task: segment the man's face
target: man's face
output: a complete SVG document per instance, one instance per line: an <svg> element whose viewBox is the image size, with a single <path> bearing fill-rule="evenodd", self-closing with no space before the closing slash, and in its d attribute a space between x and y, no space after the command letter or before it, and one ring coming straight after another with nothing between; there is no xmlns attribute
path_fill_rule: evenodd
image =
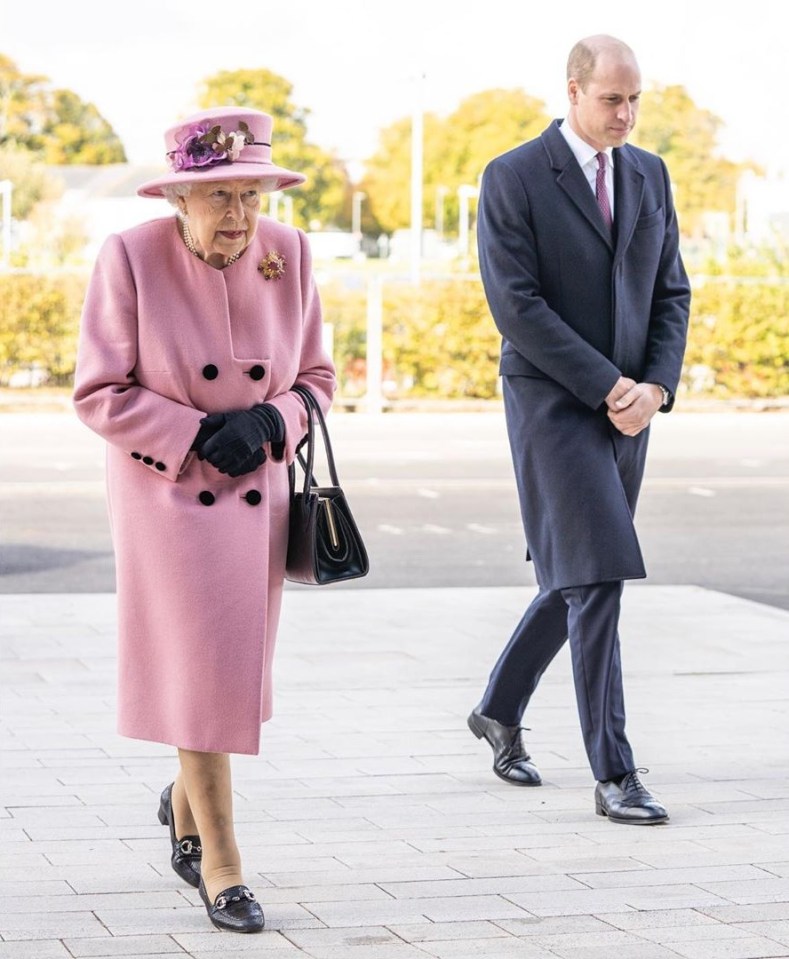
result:
<svg viewBox="0 0 789 959"><path fill-rule="evenodd" d="M578 135L600 152L609 147L622 147L635 125L639 105L641 89L640 71L632 58L619 55L602 53L599 57L593 76L587 83L584 90L573 77L568 82L568 94L570 102L569 120L572 128Z"/></svg>

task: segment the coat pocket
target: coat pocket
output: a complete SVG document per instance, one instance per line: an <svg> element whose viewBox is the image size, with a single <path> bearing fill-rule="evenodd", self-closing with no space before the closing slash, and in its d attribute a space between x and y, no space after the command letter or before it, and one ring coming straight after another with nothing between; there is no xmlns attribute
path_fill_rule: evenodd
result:
<svg viewBox="0 0 789 959"><path fill-rule="evenodd" d="M663 208L659 208L651 213L638 218L635 225L635 230L638 231L654 228L656 226L662 226L665 222L665 212Z"/></svg>

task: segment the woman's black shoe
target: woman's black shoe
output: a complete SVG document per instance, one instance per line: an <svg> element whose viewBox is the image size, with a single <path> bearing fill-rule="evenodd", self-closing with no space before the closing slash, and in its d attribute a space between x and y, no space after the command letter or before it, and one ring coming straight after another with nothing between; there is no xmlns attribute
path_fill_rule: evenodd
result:
<svg viewBox="0 0 789 959"><path fill-rule="evenodd" d="M209 919L219 929L243 933L253 933L263 930L265 921L263 912L253 893L243 884L230 887L219 894L212 905L209 901L205 887L201 879L199 886L199 894L206 907Z"/></svg>
<svg viewBox="0 0 789 959"><path fill-rule="evenodd" d="M201 874L200 870L202 851L199 835L186 836L179 840L176 836L172 804L172 783L164 789L161 795L158 817L161 824L169 826L172 848L171 863L175 872L188 883L195 888L199 887Z"/></svg>

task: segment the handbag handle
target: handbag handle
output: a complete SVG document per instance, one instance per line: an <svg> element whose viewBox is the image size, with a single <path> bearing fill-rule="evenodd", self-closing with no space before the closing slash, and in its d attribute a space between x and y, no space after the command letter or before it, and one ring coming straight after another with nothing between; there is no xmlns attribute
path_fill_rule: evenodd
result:
<svg viewBox="0 0 789 959"><path fill-rule="evenodd" d="M311 391L307 387L300 385L294 385L291 389L301 397L307 410L307 457L306 464L301 453L296 453L300 463L305 472L304 487L303 491L305 496L309 493L310 485L318 485L314 480L313 471L315 444L313 413L319 424L325 448L330 477L333 486L339 487L339 481L337 475L333 452L324 416L321 408Z"/></svg>

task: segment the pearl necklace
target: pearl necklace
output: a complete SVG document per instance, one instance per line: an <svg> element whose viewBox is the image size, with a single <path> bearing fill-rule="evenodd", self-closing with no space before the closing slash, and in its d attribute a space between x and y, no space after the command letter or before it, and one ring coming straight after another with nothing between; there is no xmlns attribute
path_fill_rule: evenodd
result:
<svg viewBox="0 0 789 959"><path fill-rule="evenodd" d="M205 260L196 249L189 227L188 222L182 218L182 234L184 242L187 248L193 255L202 260ZM232 265L241 255L243 250L229 256L223 268Z"/></svg>

